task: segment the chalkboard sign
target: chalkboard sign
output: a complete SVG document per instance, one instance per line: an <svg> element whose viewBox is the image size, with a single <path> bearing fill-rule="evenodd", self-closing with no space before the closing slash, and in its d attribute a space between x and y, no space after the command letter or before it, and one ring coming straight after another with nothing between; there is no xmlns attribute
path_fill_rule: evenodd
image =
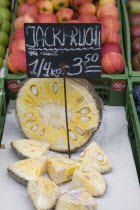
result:
<svg viewBox="0 0 140 210"><path fill-rule="evenodd" d="M26 53L28 69L28 76L32 78L59 78L68 77L87 78L100 77L101 73L101 24L66 24L50 24L25 24L25 29L26 49Z"/></svg>

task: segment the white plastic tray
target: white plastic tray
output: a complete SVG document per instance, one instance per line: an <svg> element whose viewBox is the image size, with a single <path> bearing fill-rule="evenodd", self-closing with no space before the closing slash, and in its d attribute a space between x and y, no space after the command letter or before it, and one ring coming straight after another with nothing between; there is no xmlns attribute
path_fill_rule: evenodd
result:
<svg viewBox="0 0 140 210"><path fill-rule="evenodd" d="M124 107L113 107L105 106L103 121L102 125L99 130L93 138L104 149L107 154L113 165L113 170L109 173L104 175L105 178L108 184L108 188L104 196L96 199L98 206L98 210L140 210L140 190L133 157L129 140L127 132L127 124ZM10 147L10 142L17 139L25 138L25 137L20 130L15 116L14 105L14 101L11 101L8 108L8 113L6 118L6 122L3 135L2 144L5 144L6 148L5 150L0 150L0 210L32 210L34 209L28 197L27 191L25 187L14 181L7 172L7 168L9 164L13 163L19 160L17 156ZM61 191L64 192L69 190L70 184L68 183L61 186ZM72 155L72 158L76 160L78 156L80 151Z"/></svg>

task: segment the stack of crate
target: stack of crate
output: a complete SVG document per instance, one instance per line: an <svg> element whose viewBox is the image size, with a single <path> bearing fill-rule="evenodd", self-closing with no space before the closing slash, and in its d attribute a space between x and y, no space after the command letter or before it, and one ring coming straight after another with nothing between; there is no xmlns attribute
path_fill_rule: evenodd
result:
<svg viewBox="0 0 140 210"><path fill-rule="evenodd" d="M0 79L0 139L1 139L3 131L5 119L6 114L6 110L5 97L4 81L4 79Z"/></svg>
<svg viewBox="0 0 140 210"><path fill-rule="evenodd" d="M136 109L136 107L133 95L133 88L138 85L140 85L140 72L136 71L133 71L131 61L131 43L130 30L129 23L128 14L125 2L124 0L121 1L122 13L123 31L123 35L125 51L126 62L128 67L128 72L129 74L127 91L126 96L126 114L128 122L128 131L131 144L135 161L137 169L139 180L140 182L140 123Z"/></svg>
<svg viewBox="0 0 140 210"><path fill-rule="evenodd" d="M103 100L104 104L110 105L113 106L121 106L125 104L126 89L127 85L128 73L128 69L126 64L125 66L125 70L123 74L116 74L112 75L106 74L102 74L100 79L91 78L91 82L94 86L97 92L101 97ZM7 99L11 99L15 100L18 90L20 87L22 83L27 77L27 75L18 75L10 73L10 70L9 72L8 67L6 67L5 78L6 87ZM121 7L120 0L117 0L117 6L119 11L120 31L121 42L121 46L123 50L123 56L124 54L124 50L122 38L122 25L121 10L120 5ZM12 40L12 35L14 32L14 21L16 18L18 3L18 1L16 0L15 3L13 18L13 23L11 37L11 42Z"/></svg>

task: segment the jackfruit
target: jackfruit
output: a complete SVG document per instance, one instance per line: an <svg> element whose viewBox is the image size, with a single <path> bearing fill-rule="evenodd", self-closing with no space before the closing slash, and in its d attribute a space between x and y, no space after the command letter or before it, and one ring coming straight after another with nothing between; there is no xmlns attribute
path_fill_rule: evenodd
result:
<svg viewBox="0 0 140 210"><path fill-rule="evenodd" d="M21 139L19 140L13 141L11 142L11 146L17 153L21 158L38 158L42 156L47 155L50 144L45 141L28 140L26 139Z"/></svg>
<svg viewBox="0 0 140 210"><path fill-rule="evenodd" d="M107 187L104 177L98 172L92 168L83 165L76 169L73 175L72 181L71 184L71 189L76 189L82 187L86 188L87 191L93 195L91 196L100 196L104 194Z"/></svg>
<svg viewBox="0 0 140 210"><path fill-rule="evenodd" d="M72 179L72 176L77 167L81 166L81 164L75 161L68 158L60 158L56 157L58 158L47 158L47 172L50 177L56 184L60 184L61 183L66 182Z"/></svg>
<svg viewBox="0 0 140 210"><path fill-rule="evenodd" d="M22 87L19 92L16 102L16 111L18 120L21 128L25 135L30 139L42 140L46 140L50 145L50 150L58 151L67 152L68 148L66 126L65 111L64 88L63 79L57 78L56 79L42 78L41 79L35 78L27 81ZM67 97L68 119L69 132L70 142L70 147L71 151L75 150L81 147L89 141L93 134L98 128L101 122L102 114L102 102L90 83L84 79L67 79L66 82Z"/></svg>
<svg viewBox="0 0 140 210"><path fill-rule="evenodd" d="M91 142L93 143L90 143L88 147L81 153L79 158L79 162L83 164L91 167L96 170L100 173L104 173L110 171L112 169L112 165L105 153L95 141Z"/></svg>
<svg viewBox="0 0 140 210"><path fill-rule="evenodd" d="M53 182L49 179L46 177L42 176L40 177L35 179L28 182L28 194L32 202L35 209L40 210L47 210L51 209L55 206L59 196L61 195L60 190L58 186Z"/></svg>
<svg viewBox="0 0 140 210"><path fill-rule="evenodd" d="M21 160L9 166L7 170L13 177L15 179L20 183L24 185L27 185L27 182L33 179L40 177L45 172L46 166L46 161L47 157L43 156L39 158L32 158L24 160Z"/></svg>
<svg viewBox="0 0 140 210"><path fill-rule="evenodd" d="M80 189L72 190L64 194L60 197L56 206L55 210L96 210L97 208L97 204L95 200L90 193L89 194L85 188L78 188Z"/></svg>

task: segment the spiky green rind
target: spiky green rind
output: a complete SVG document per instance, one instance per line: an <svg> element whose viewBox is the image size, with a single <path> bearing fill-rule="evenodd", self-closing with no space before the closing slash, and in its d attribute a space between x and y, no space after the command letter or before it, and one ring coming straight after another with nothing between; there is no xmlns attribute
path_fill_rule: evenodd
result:
<svg viewBox="0 0 140 210"><path fill-rule="evenodd" d="M13 143L11 141L11 145L10 143L12 150L13 148L13 151L17 154L20 159L27 159L31 157L29 157L24 155L16 148L15 147Z"/></svg>
<svg viewBox="0 0 140 210"><path fill-rule="evenodd" d="M27 187L28 181L29 180L24 179L26 178L21 177L12 171L8 168L7 169L7 170L14 180L23 185Z"/></svg>

